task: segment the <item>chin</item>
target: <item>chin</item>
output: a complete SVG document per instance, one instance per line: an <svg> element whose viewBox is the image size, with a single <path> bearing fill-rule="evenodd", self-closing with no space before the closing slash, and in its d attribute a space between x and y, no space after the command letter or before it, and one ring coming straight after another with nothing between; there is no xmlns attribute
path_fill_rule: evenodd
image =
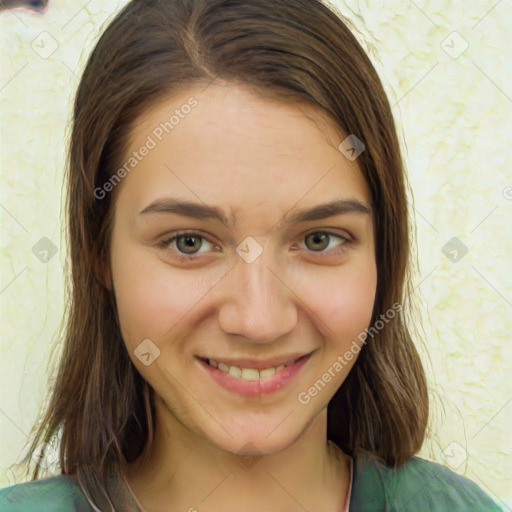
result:
<svg viewBox="0 0 512 512"><path fill-rule="evenodd" d="M284 450L296 442L311 422L299 421L289 410L287 413L276 416L268 416L264 418L254 418L254 415L246 415L240 423L231 422L222 424L223 428L214 435L205 432L201 434L220 449L242 456L257 456L270 455Z"/></svg>

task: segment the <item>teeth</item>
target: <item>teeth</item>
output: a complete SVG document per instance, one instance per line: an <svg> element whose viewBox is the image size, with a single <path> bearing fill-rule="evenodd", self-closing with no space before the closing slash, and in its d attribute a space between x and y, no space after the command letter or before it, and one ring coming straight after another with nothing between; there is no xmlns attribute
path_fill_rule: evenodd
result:
<svg viewBox="0 0 512 512"><path fill-rule="evenodd" d="M241 375L240 375L242 379L250 381L255 381L260 379L260 373L259 371L255 369L250 368L248 369L244 369L241 371Z"/></svg>
<svg viewBox="0 0 512 512"><path fill-rule="evenodd" d="M241 377L242 372L241 368L234 366L230 366L229 369L228 374L234 377L239 378Z"/></svg>
<svg viewBox="0 0 512 512"><path fill-rule="evenodd" d="M218 362L212 359L208 359L209 365L222 371L234 377L249 381L254 381L271 377L282 370L286 367L291 365L294 361L287 362L286 364L282 364L277 367L272 367L260 370L252 368L242 368L235 366L230 366L222 362Z"/></svg>
<svg viewBox="0 0 512 512"><path fill-rule="evenodd" d="M229 371L229 366L224 363L220 362L219 364L218 362L218 369L224 372L224 373L228 373Z"/></svg>
<svg viewBox="0 0 512 512"><path fill-rule="evenodd" d="M267 368L269 369L260 370L259 372L260 378L267 378L272 376L276 373L276 369L274 368Z"/></svg>

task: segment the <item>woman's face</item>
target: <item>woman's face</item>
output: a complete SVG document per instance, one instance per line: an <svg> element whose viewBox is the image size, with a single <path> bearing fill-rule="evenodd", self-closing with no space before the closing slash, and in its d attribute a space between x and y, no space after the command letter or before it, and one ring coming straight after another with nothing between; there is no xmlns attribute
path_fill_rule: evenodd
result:
<svg viewBox="0 0 512 512"><path fill-rule="evenodd" d="M115 194L115 214L111 250L111 274L123 336L131 360L156 393L157 410L215 445L237 454L252 444L260 454L272 453L292 444L327 405L353 365L362 342L358 337L370 323L377 280L369 190L356 162L348 160L338 148L343 138L310 107L271 102L253 94L247 89L230 86L211 86L205 89L193 89L160 102L136 121L132 134L130 148L114 186L108 184L101 189ZM320 206L338 202L331 210Z"/></svg>

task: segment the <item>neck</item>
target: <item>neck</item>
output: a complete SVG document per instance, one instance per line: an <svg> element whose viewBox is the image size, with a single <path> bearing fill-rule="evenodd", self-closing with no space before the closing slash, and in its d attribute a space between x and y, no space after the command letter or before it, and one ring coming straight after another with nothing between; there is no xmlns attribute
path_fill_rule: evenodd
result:
<svg viewBox="0 0 512 512"><path fill-rule="evenodd" d="M153 445L134 463L123 467L125 478L143 509L148 512L168 511L170 502L175 510L199 510L206 512L234 510L246 512L266 510L276 512L287 510L341 510L348 486L350 458L332 443L327 442L327 409L323 410L292 444L277 453L261 455L237 455L222 449L185 427L161 403L156 405L157 420Z"/></svg>

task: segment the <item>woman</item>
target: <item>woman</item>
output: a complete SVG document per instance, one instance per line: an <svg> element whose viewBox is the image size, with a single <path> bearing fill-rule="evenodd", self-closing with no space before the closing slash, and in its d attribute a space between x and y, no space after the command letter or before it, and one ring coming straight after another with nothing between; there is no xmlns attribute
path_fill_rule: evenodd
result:
<svg viewBox="0 0 512 512"><path fill-rule="evenodd" d="M390 106L373 65L340 17L317 0L136 0L129 3L106 30L89 59L76 96L70 152L67 199L72 286L62 360L46 414L29 452L59 436L62 475L34 481L0 491L0 510L103 511L257 511L500 510L476 484L436 464L415 457L424 439L428 415L426 378L403 315L409 258L409 231L404 171Z"/></svg>

